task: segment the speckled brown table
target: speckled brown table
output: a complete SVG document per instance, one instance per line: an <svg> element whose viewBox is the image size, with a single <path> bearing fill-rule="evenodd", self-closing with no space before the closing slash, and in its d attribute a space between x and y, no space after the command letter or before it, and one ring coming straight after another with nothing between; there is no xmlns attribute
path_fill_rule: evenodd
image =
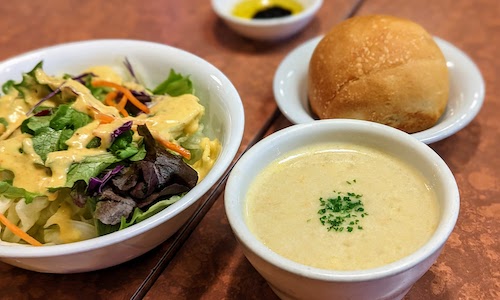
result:
<svg viewBox="0 0 500 300"><path fill-rule="evenodd" d="M457 225L437 262L412 288L405 299L500 299L500 170L499 138L500 114L500 51L500 3L496 0L429 0L411 1L377 0L326 0L316 18L304 31L290 39L277 43L263 43L251 41L234 34L212 13L209 0L119 1L32 0L32 1L0 1L0 60L37 48L65 42L101 38L129 38L159 42L189 51L207 60L223 71L235 85L243 100L246 113L246 127L240 153L267 134L291 125L277 110L272 91L272 80L277 67L286 54L305 41L325 32L335 24L352 15L383 13L409 18L423 25L429 32L452 43L467 53L479 67L486 83L486 97L481 111L469 125L454 135L430 146L449 164L456 177L461 195L461 210ZM202 199L203 204L187 225L174 236L143 256L109 269L80 274L60 275L34 273L0 263L0 299L277 299L272 291L245 258L230 229L223 208L224 180Z"/></svg>

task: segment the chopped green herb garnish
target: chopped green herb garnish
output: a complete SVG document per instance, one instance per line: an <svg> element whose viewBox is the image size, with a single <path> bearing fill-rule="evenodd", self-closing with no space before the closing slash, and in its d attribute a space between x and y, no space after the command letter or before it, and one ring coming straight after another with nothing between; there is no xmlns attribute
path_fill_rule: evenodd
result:
<svg viewBox="0 0 500 300"><path fill-rule="evenodd" d="M361 201L362 195L351 192L344 193L333 190L336 196L327 199L319 198L320 206L318 213L320 215L319 220L323 226L327 226L328 231L332 231L342 232L345 227L348 232L352 232L355 229L362 230L363 228L359 223L358 215L352 212L361 212L361 219L368 215L365 211L363 202ZM353 184L349 181L345 181L349 184ZM356 179L351 182L356 182Z"/></svg>

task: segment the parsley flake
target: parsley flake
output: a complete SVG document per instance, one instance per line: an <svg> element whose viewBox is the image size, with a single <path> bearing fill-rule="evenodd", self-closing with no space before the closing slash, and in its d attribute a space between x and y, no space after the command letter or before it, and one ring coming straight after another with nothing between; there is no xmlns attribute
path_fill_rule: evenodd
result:
<svg viewBox="0 0 500 300"><path fill-rule="evenodd" d="M344 193L333 190L336 195L326 199L321 197L319 199L320 207L317 213L320 215L319 220L322 225L327 226L328 231L342 232L345 228L348 232L352 232L356 229L359 230L363 229L356 213L360 213L361 219L368 215L365 211L363 202L361 201L362 195L351 192ZM345 181L349 184L356 183L355 179L351 181Z"/></svg>

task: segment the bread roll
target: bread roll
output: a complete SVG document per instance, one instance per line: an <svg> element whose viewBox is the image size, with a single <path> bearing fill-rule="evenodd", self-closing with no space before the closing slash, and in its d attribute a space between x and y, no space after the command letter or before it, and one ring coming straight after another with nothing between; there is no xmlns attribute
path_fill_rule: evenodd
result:
<svg viewBox="0 0 500 300"><path fill-rule="evenodd" d="M341 118L362 119L385 124L412 133L427 129L433 126L444 112L448 100L449 86L448 72L444 56L430 34L418 24L408 20L390 16L375 15L354 17L339 24L326 34L314 50L309 66L308 79L308 98L312 110L320 119Z"/></svg>

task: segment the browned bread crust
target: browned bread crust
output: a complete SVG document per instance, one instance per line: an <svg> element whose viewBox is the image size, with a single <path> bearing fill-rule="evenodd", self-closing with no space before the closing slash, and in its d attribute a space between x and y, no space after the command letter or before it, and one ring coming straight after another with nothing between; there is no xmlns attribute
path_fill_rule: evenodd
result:
<svg viewBox="0 0 500 300"><path fill-rule="evenodd" d="M320 42L314 50L309 66L308 81L308 97L313 112L321 119L338 118L347 118L368 120L388 125L410 133L416 132L430 128L435 124L443 113L448 100L449 82L445 58L430 34L418 24L408 20L390 16L374 15L350 18L334 27Z"/></svg>

